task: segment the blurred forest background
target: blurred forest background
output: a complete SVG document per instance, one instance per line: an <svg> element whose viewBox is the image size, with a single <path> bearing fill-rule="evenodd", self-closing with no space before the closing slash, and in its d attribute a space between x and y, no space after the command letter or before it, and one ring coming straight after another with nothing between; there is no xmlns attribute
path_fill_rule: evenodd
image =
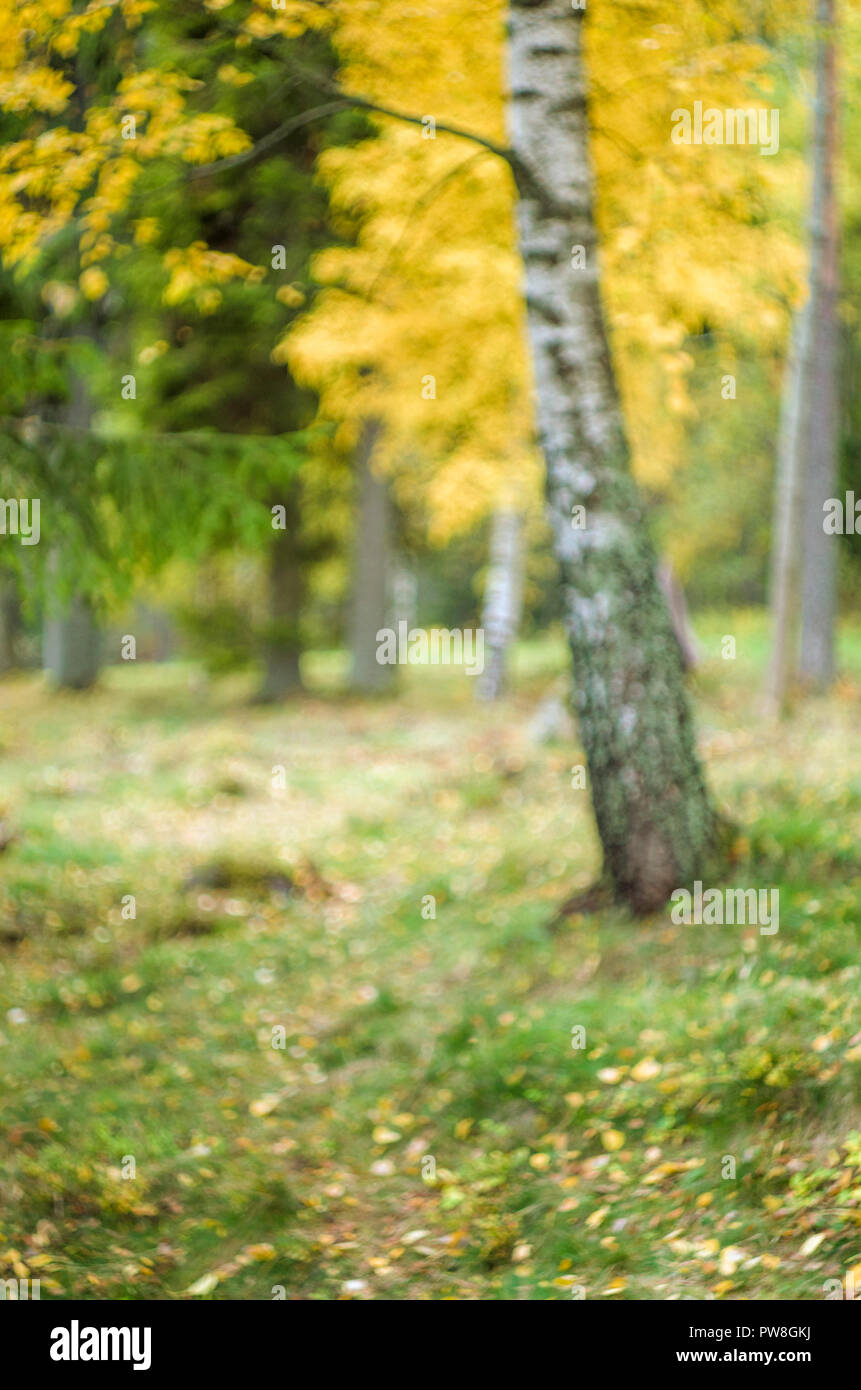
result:
<svg viewBox="0 0 861 1390"><path fill-rule="evenodd" d="M7 520L0 547L0 1058L9 1080L0 1103L0 1278L41 1279L42 1297L815 1297L861 1262L861 1024L857 1011L861 801L861 533L825 534L818 499L861 491L861 170L861 10L855 0L697 0L531 7L582 28L590 148L595 222L569 239L602 303L637 493L680 644L668 667L668 708L696 706L697 752L675 751L697 794L699 761L723 824L721 872L732 883L781 886L781 934L674 927L662 907L667 888L712 864L694 842L656 887L616 863L622 841L598 786L601 746L590 703L580 733L569 709L590 628L572 597L578 564L549 518L528 330L536 296L525 288L516 209L532 196L510 116L503 0L41 0L0 0L0 484ZM485 632L485 672L376 661L377 631L398 626ZM779 148L673 142L673 111L703 106L780 111ZM38 544L12 523L23 498L40 501ZM574 896L599 880L603 862L617 894ZM529 10L514 3L514 70ZM547 455L551 497L566 487Z"/></svg>

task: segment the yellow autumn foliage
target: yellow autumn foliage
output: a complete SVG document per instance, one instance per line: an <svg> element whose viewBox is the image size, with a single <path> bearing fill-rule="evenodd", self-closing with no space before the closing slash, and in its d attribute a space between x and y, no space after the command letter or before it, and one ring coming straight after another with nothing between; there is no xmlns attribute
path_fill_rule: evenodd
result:
<svg viewBox="0 0 861 1390"><path fill-rule="evenodd" d="M334 37L343 58L344 87L382 105L422 119L421 126L376 116L377 138L354 149L329 149L320 163L336 209L362 219L358 245L321 253L314 268L325 289L310 316L296 322L274 355L321 393L323 413L343 423L348 440L368 414L385 419L385 464L427 509L430 533L441 539L468 525L503 496L537 500L541 472L531 445L532 417L515 227L515 189L504 161L466 140L432 127L448 123L505 145L504 2L495 0L474 4L355 0L337 10ZM663 0L648 0L630 12L619 6L596 6L588 12L587 31L598 215L605 301L637 476L657 492L666 491L684 461L685 427L694 412L685 381L694 361L683 345L706 328L721 344L730 370L742 313L764 351L779 352L785 340L790 309L802 295L804 260L798 215L799 161L786 154L778 162L742 148L680 147L670 142L671 111L698 98L720 106L759 105L767 94L769 52L746 37L743 6L695 4L682 11ZM772 5L774 24L791 27L796 17L787 3ZM766 206L782 216L760 216Z"/></svg>

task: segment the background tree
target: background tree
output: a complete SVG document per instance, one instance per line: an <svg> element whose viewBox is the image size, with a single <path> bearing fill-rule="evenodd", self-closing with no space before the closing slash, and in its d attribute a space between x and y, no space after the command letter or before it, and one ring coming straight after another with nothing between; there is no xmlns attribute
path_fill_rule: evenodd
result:
<svg viewBox="0 0 861 1390"><path fill-rule="evenodd" d="M800 677L805 684L820 689L827 688L834 676L837 557L835 538L824 530L824 503L836 493L840 426L838 393L838 294L839 286L838 215L835 183L837 150L837 96L835 18L834 0L816 0L816 97L812 159L813 168L810 231L810 370L802 386L810 394L806 409L809 436L805 473L802 545Z"/></svg>
<svg viewBox="0 0 861 1390"><path fill-rule="evenodd" d="M307 265L312 251L337 239L327 216L327 192L313 177L316 158L334 141L354 141L365 133L365 119L349 111L302 125L303 98L285 76L285 64L306 62L331 75L334 59L325 38L312 32L237 49L233 32L223 27L218 13L168 13L162 21L161 44L207 94L218 93L220 110L252 139L253 157L194 171L185 199L175 199L175 183L154 164L141 181L149 216L138 224L147 244L136 262L134 286L139 350L149 364L145 397L139 405L142 427L157 426L175 432L204 428L243 435L292 437L297 445L293 453L278 450L238 496L228 462L221 482L224 524L213 543L228 550L239 545L238 513L242 511L253 531L253 548L265 550L265 610L252 621L253 638L265 665L258 697L269 702L301 687L302 611L312 566L334 546L334 534L323 525L309 526L305 513L314 495L313 473L332 466L332 448L322 438L316 450L301 438L316 413L316 396L271 359L272 347L288 325L314 301ZM193 268L205 255L250 267L247 275L201 286ZM144 307L165 257L173 268L161 314ZM274 109L294 133L271 148L265 144ZM197 247L197 261L170 249Z"/></svg>
<svg viewBox="0 0 861 1390"><path fill-rule="evenodd" d="M478 682L477 693L482 699L493 700L499 697L505 685L507 656L518 631L522 612L523 580L523 517L514 505L497 509L492 520L481 626L485 634L485 669Z"/></svg>
<svg viewBox="0 0 861 1390"><path fill-rule="evenodd" d="M362 428L356 452L356 484L357 496L349 634L351 667L350 684L356 691L371 693L385 690L392 682L392 667L377 661L377 632L388 624L391 609L392 557L392 510L386 481L374 468L376 449L381 432L380 421L367 420Z"/></svg>
<svg viewBox="0 0 861 1390"><path fill-rule="evenodd" d="M284 74L285 48L323 72L334 70L327 44L310 26L262 34L253 46L217 15L198 6L125 5L83 18L65 6L27 37L27 56L44 50L45 65L22 59L31 105L10 98L19 136L2 190L7 200L6 259L23 274L41 278L53 266L67 317L89 312L108 321L111 350L127 367L122 403L101 413L113 441L98 473L100 494L117 500L138 489L147 495L146 525L128 518L123 541L141 540L140 561L150 567L165 560L170 540L192 561L208 548L254 546L268 549L268 613L253 624L265 667L262 698L277 698L299 684L300 610L309 566L333 544L320 523L304 526L299 465L311 456L302 431L315 412L314 393L300 388L269 358L272 345L311 292L305 272L310 250L331 240L324 190L312 180L315 158L329 140L361 136L363 121L348 111L310 122ZM175 450L187 443L180 474L155 489L144 472L151 449ZM250 449L241 477L236 472L237 448L259 434L279 437L269 449ZM62 178L59 165L72 149L80 164L77 181ZM193 507L188 507L189 482L206 466L206 480ZM270 142L272 109L288 113L277 142ZM39 196L20 176L23 166L40 168ZM20 49L20 31L10 24L10 58ZM80 76L96 64L97 84ZM326 465L319 448L314 458L318 475ZM53 139L38 135L47 118ZM180 161L198 166L192 179ZM236 438L221 445L215 431Z"/></svg>
<svg viewBox="0 0 861 1390"><path fill-rule="evenodd" d="M823 530L823 503L835 493L839 449L838 348L838 217L835 185L837 102L834 7L817 1L814 74L815 91L809 161L811 171L808 222L809 258L807 300L796 313L784 376L781 420L777 452L771 579L772 649L768 682L769 702L776 713L785 708L790 681L796 671L807 686L825 689L834 675L834 629L837 599L837 551L835 539Z"/></svg>

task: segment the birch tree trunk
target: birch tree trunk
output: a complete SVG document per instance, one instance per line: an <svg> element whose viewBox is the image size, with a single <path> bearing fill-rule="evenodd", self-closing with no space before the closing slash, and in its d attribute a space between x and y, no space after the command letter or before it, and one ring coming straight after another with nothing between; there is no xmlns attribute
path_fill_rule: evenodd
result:
<svg viewBox="0 0 861 1390"><path fill-rule="evenodd" d="M390 504L386 482L373 471L374 450L381 428L379 421L366 421L359 441L356 458L357 478L357 506L353 577L350 612L349 644L351 655L351 688L357 692L374 693L384 691L393 683L393 667L377 662L377 632L387 624L389 610L388 593L391 519Z"/></svg>
<svg viewBox="0 0 861 1390"><path fill-rule="evenodd" d="M510 121L514 168L520 194L519 225L540 434L545 460L550 515L565 588L567 632L572 650L579 722L606 871L620 897L641 913L659 909L673 889L700 874L714 838L715 821L696 751L679 649L657 578L657 566L639 493L633 480L599 294L582 43L582 14L567 0L512 0L510 11ZM586 265L575 269L574 245L584 247Z"/></svg>
<svg viewBox="0 0 861 1390"><path fill-rule="evenodd" d="M825 533L823 503L836 492L839 424L837 390L838 325L837 321L838 239L835 175L837 136L836 58L834 38L835 0L816 0L816 66L817 80L812 187L810 301L812 346L810 441L805 482L802 554L800 679L811 688L826 689L833 679L837 575L837 546L834 536Z"/></svg>
<svg viewBox="0 0 861 1390"><path fill-rule="evenodd" d="M394 564L392 575L392 592L391 615L395 629L400 621L406 622L407 631L415 627L417 621L418 603L418 584L417 579L408 559L402 555Z"/></svg>
<svg viewBox="0 0 861 1390"><path fill-rule="evenodd" d="M671 562L665 559L658 566L658 580L668 606L671 621L680 650L684 671L691 671L697 667L700 659L697 641L690 623L684 590Z"/></svg>
<svg viewBox="0 0 861 1390"><path fill-rule="evenodd" d="M482 700L496 700L505 687L508 650L517 633L522 609L522 540L523 518L516 510L505 508L494 513L491 532L482 624L485 634L485 669L478 682L477 693Z"/></svg>
<svg viewBox="0 0 861 1390"><path fill-rule="evenodd" d="M789 352L785 366L776 465L773 517L770 597L772 632L772 643L767 690L768 703L773 714L781 714L785 707L789 682L796 665L803 498L805 462L810 440L810 394L807 388L811 369L810 302L795 314Z"/></svg>

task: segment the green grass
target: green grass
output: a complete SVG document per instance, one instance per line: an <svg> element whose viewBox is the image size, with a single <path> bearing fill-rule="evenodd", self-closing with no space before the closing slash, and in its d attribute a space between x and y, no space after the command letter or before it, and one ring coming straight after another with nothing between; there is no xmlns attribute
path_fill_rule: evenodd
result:
<svg viewBox="0 0 861 1390"><path fill-rule="evenodd" d="M570 786L577 745L533 746L526 732L537 698L564 670L563 645L549 637L517 651L515 692L493 709L474 704L470 682L450 670L411 670L396 702L337 699L338 653L308 659L313 694L280 710L249 706L250 686L237 676L201 690L190 667L114 667L92 696L50 695L32 675L6 681L0 702L0 813L16 835L0 859L0 1277L40 1277L42 1297L270 1299L279 1284L290 1298L506 1298L824 1298L823 1284L861 1261L861 1024L858 1007L861 900L861 632L843 633L844 675L833 696L799 705L788 723L772 726L756 710L767 638L761 614L708 615L697 624L706 660L694 683L703 753L718 802L738 824L728 885L780 888L780 932L672 925L667 914L634 923L618 908L547 929L559 903L595 878L600 858L585 793ZM723 635L737 636L736 660L720 659ZM586 1027L586 1047L571 1047L574 1026ZM286 789L272 789L275 767L285 768ZM121 913L125 895L135 896L135 919Z"/></svg>

